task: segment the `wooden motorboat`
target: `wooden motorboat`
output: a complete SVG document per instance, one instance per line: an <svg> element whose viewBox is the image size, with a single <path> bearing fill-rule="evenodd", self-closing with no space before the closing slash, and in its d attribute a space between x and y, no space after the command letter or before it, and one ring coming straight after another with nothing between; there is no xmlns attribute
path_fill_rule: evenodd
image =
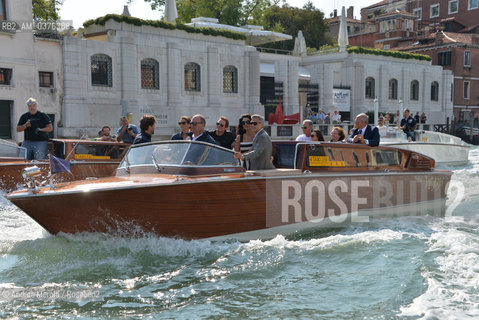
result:
<svg viewBox="0 0 479 320"><path fill-rule="evenodd" d="M65 172L57 173L53 178L55 182L60 182L78 180L82 180L91 177L102 177L114 175L115 171L129 146L129 144L120 143L112 141L98 141L66 139L53 139L49 141L49 153L59 158L64 159L69 161L71 174ZM25 168L34 165L40 168L42 175L41 179L46 180L50 169L48 159L40 161L30 161L26 159L26 153L24 148L10 144L8 148L4 147L5 152L0 153L0 189L8 191L16 189L18 185L23 185L25 181L20 172Z"/></svg>
<svg viewBox="0 0 479 320"><path fill-rule="evenodd" d="M130 236L139 229L145 232L167 237L179 237L187 239L209 238L216 239L233 238L242 240L270 238L278 234L288 234L307 229L351 221L364 221L371 215L396 215L427 212L442 214L445 204L447 186L452 172L434 169L434 160L418 153L394 148L341 143L310 143L280 142L274 143L274 161L279 168L270 170L245 171L233 156L232 151L208 143L187 141L165 141L132 146L117 169L116 176L57 184L53 186L11 192L6 197L51 233L103 232Z"/></svg>
<svg viewBox="0 0 479 320"><path fill-rule="evenodd" d="M421 130L416 130L416 141L408 141L407 137L401 130L394 128L389 128L386 130L380 130L381 136L380 145L401 148L424 154L434 159L436 164L447 165L464 165L468 163L469 159L469 153L471 146L463 141L462 139L445 133Z"/></svg>

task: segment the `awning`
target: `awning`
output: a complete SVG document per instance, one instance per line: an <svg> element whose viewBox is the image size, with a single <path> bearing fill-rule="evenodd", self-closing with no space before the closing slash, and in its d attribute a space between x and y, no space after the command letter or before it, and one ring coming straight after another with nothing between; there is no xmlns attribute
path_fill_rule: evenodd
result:
<svg viewBox="0 0 479 320"><path fill-rule="evenodd" d="M275 73L275 65L270 63L261 63L260 66L260 75L265 76L270 76L274 77Z"/></svg>
<svg viewBox="0 0 479 320"><path fill-rule="evenodd" d="M263 30L262 26L256 26L248 25L240 27L222 24L218 24L218 19L201 17L191 19L191 23L185 24L188 25L201 28L201 27L205 27L219 29L223 29L242 33L247 36L247 44L254 46L266 43L281 41L286 40L291 40L293 36L289 35L270 31Z"/></svg>
<svg viewBox="0 0 479 320"><path fill-rule="evenodd" d="M269 76L274 77L275 75L275 65L272 63L261 63L260 66L260 75L263 76ZM298 78L305 80L309 80L311 78L311 74L310 73L305 67L299 66L298 69Z"/></svg>
<svg viewBox="0 0 479 320"><path fill-rule="evenodd" d="M310 73L305 67L299 66L298 69L298 76L301 78L310 80L309 79L311 78L311 74Z"/></svg>

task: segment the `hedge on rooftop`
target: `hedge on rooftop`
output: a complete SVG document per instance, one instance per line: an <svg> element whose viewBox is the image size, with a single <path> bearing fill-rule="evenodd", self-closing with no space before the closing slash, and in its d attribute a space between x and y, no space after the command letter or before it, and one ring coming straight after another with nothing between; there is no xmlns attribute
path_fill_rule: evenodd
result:
<svg viewBox="0 0 479 320"><path fill-rule="evenodd" d="M206 28L199 28L177 23L176 24L163 21L159 20L145 20L134 17L124 15L112 14L108 14L104 16L94 19L89 20L83 23L83 25L85 28L91 25L102 25L104 26L107 21L111 19L119 23L123 22L137 26L143 26L143 25L172 30L177 29L185 31L189 33L200 33L206 35L216 36L220 36L237 40L245 40L248 38L242 33L222 29Z"/></svg>
<svg viewBox="0 0 479 320"><path fill-rule="evenodd" d="M431 57L427 55L416 54L398 51L383 50L370 48L361 47L355 46L346 48L348 53L369 54L385 56L389 56L397 58L406 59L413 59L427 61L432 61Z"/></svg>

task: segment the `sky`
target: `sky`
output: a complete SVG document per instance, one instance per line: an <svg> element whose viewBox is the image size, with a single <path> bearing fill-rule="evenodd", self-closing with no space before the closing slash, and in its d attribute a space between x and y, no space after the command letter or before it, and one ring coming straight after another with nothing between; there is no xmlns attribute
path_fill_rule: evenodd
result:
<svg viewBox="0 0 479 320"><path fill-rule="evenodd" d="M121 14L123 11L123 7L127 1L125 0L65 0L59 12L62 20L71 20L75 28L81 27L86 20L97 18L110 13ZM334 8L338 9L338 16L341 12L341 5L347 7L353 5L354 7L354 16L360 20L360 9L380 1L378 0L356 0L352 1L342 0L312 0L314 6L324 12L326 17L329 17L329 13L333 12ZM150 19L154 20L161 19L164 13L151 10L150 5L142 0L135 0L129 6L130 15L143 19ZM287 0L288 5L296 7L302 7L308 0Z"/></svg>

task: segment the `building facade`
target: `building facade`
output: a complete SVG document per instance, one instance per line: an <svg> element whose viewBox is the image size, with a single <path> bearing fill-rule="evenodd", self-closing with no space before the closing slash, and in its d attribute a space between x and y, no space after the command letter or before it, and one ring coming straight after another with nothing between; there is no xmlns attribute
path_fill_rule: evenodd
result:
<svg viewBox="0 0 479 320"><path fill-rule="evenodd" d="M35 97L39 102L39 110L50 115L54 128L52 135L56 135L57 122L60 118L61 103L63 94L63 87L62 48L60 40L49 39L29 28L28 24L32 22L32 11L31 0L0 0L0 19L4 22L12 21L25 22L28 27L18 30L3 28L0 33L0 138L18 141L23 140L23 133L16 133L16 125L21 115L28 111L26 104L28 97Z"/></svg>
<svg viewBox="0 0 479 320"><path fill-rule="evenodd" d="M426 38L414 45L404 48L405 51L423 54L426 54L432 57L432 63L441 66L446 70L451 70L454 75L454 82L451 88L453 92L454 112L455 119L462 121L468 121L479 117L479 34L458 33L444 32L438 32L431 38Z"/></svg>
<svg viewBox="0 0 479 320"><path fill-rule="evenodd" d="M259 69L260 61L259 54L254 47L245 46L243 40L236 40L228 38L146 26L138 26L109 19L104 26L92 25L85 29L84 38L64 37L64 68L65 72L63 108L63 127L58 130L64 136L94 135L105 123L117 129L121 115L131 115L132 122L137 124L142 114L154 114L157 119L156 134L166 137L172 135L177 129L177 122L180 116L201 113L207 118L207 127L213 127L220 114L234 120L242 113L248 112L253 113L264 111L259 101Z"/></svg>
<svg viewBox="0 0 479 320"><path fill-rule="evenodd" d="M284 88L285 96L283 100L287 105L284 111L290 114L298 111L298 93L301 82L308 84L310 88L317 87L319 92L318 108L331 114L336 110L341 112L343 120L353 120L357 113L373 111L377 102L379 112L395 113L399 110L408 108L413 112L425 112L428 118L429 123L445 123L452 115L453 109L450 89L452 85L453 78L450 70L444 70L439 66L432 66L431 62L374 55L336 52L310 56L293 60L286 56L269 54L262 54L261 58L262 62L275 63L275 81L281 81ZM338 95L347 97L345 101L336 101ZM310 101L300 99L303 105Z"/></svg>

